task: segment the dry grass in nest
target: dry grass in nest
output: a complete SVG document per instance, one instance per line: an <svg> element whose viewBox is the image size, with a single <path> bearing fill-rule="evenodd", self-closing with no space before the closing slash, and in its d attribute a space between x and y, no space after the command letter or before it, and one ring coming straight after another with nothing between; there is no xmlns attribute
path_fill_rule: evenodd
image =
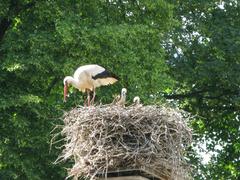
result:
<svg viewBox="0 0 240 180"><path fill-rule="evenodd" d="M94 107L77 107L68 112L64 116L64 125L61 133L64 137L65 142L62 153L57 160L56 163L70 159L74 160L74 165L69 171L69 177L73 176L76 178L82 176L89 177L93 180L98 172L106 172L121 169L131 168L138 169L145 169L152 172L160 177L166 177L170 179L187 179L189 173L184 158L185 151L191 142L191 131L186 122L187 118L183 118L183 113L176 109L154 106L132 106L124 107L112 105L103 105Z"/></svg>

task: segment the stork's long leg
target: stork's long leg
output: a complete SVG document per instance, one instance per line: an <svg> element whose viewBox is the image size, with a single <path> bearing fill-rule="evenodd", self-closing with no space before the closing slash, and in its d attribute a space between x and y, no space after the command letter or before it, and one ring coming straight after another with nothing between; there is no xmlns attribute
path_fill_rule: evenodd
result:
<svg viewBox="0 0 240 180"><path fill-rule="evenodd" d="M84 101L84 107L88 106L87 105L87 97Z"/></svg>
<svg viewBox="0 0 240 180"><path fill-rule="evenodd" d="M96 95L95 90L95 88L93 88L93 96L91 100L91 104L94 105L95 95Z"/></svg>
<svg viewBox="0 0 240 180"><path fill-rule="evenodd" d="M87 89L85 90L86 94L83 95L84 103L84 107L88 106L87 102L88 104L87 100L88 102L88 90ZM87 93L87 97L85 99L85 97Z"/></svg>
<svg viewBox="0 0 240 180"><path fill-rule="evenodd" d="M88 106L90 106L90 91L91 90L87 89L87 94Z"/></svg>

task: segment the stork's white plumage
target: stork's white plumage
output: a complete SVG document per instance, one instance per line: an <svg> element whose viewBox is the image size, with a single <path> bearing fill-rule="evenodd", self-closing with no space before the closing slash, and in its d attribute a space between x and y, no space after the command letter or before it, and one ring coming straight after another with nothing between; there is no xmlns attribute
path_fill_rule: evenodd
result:
<svg viewBox="0 0 240 180"><path fill-rule="evenodd" d="M133 104L136 105L140 105L140 97L139 96L135 96L133 100Z"/></svg>
<svg viewBox="0 0 240 180"><path fill-rule="evenodd" d="M66 76L63 81L64 85L64 100L65 102L67 97L68 91L68 87L70 84L76 88L83 92L87 92L88 96L88 105L90 105L90 92L93 91L93 96L91 102L94 103L95 95L95 88L102 86L109 85L114 83L118 81L118 78L113 74L109 72L104 68L100 66L95 64L90 64L92 65L85 65L78 68L74 73L73 77L71 76Z"/></svg>
<svg viewBox="0 0 240 180"><path fill-rule="evenodd" d="M127 89L126 88L122 88L121 92L121 96L119 102L118 100L117 104L120 105L124 106L126 103L126 97Z"/></svg>

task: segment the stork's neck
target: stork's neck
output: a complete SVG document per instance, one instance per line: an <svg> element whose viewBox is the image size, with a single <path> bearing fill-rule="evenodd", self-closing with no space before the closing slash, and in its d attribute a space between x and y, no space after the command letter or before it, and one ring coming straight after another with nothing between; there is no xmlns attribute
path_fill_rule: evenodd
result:
<svg viewBox="0 0 240 180"><path fill-rule="evenodd" d="M76 88L78 87L79 83L79 81L70 76L66 76L64 80L65 81L69 84L70 84Z"/></svg>
<svg viewBox="0 0 240 180"><path fill-rule="evenodd" d="M124 94L121 95L121 100L124 101L126 101L126 95Z"/></svg>

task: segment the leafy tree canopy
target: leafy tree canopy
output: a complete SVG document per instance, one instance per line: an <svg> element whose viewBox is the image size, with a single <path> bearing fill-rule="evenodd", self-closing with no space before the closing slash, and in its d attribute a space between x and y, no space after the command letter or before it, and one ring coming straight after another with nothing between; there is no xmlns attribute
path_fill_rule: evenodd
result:
<svg viewBox="0 0 240 180"><path fill-rule="evenodd" d="M64 168L52 164L59 153L59 149L54 149L49 153L50 132L56 124L60 124L63 111L83 103L83 95L72 88L69 101L63 104L62 81L65 75L71 75L78 66L86 64L99 64L118 75L121 80L113 86L98 88L97 93L97 101L105 103L111 102L112 96L120 91L123 86L129 90L129 101L138 94L145 104L160 103L167 99L174 100L174 104L197 116L190 122L196 134L194 147L204 138L208 139L206 148L217 153L207 165L202 165L196 154L189 155L194 166L194 175L196 179L236 179L239 175L239 154L240 150L239 137L239 106L240 102L239 93L240 75L239 48L240 44L239 33L240 26L239 9L239 2L235 0L223 1L211 0L201 1L193 0L173 1L159 0L152 1L146 0L98 0L66 1L54 0L2 0L0 4L0 94L0 179L62 179L66 176ZM216 144L221 144L222 150L216 150Z"/></svg>
<svg viewBox="0 0 240 180"><path fill-rule="evenodd" d="M240 122L239 118L240 102L240 73L240 55L239 51L240 45L239 33L240 23L239 13L240 7L238 1L184 1L180 3L175 12L178 19L182 22L182 25L172 32L169 39L174 42L169 44L169 52L170 64L172 75L177 83L171 94L165 97L176 99L180 101L180 106L198 117L192 123L193 127L198 134L198 144L203 138L207 140L207 150L216 152L207 166L200 167L202 168L201 176L195 174L197 179L236 179L240 176L239 151L240 139L239 128ZM221 150L216 149L216 145L221 145Z"/></svg>
<svg viewBox="0 0 240 180"><path fill-rule="evenodd" d="M173 82L167 74L168 68L165 62L165 52L163 45L165 34L174 26L173 11L173 5L166 1L160 0L154 2L144 1L96 1L92 0L78 2L74 1L36 1L32 0L20 1L1 1L0 8L0 45L1 59L0 66L1 76L0 81L1 85L0 110L1 114L0 133L0 176L4 179L62 179L65 175L64 169L52 164L59 152L55 150L49 153L50 132L54 125L61 123L57 120L62 115L62 111L84 102L80 93L73 89L68 104L63 104L62 93L62 81L65 75L71 75L77 67L84 64L97 63L116 73L122 81L112 87L104 87L97 92L97 101L110 102L114 93L119 93L122 87L127 87L131 98L136 95L140 95L145 102L154 101L149 96L173 86Z"/></svg>

